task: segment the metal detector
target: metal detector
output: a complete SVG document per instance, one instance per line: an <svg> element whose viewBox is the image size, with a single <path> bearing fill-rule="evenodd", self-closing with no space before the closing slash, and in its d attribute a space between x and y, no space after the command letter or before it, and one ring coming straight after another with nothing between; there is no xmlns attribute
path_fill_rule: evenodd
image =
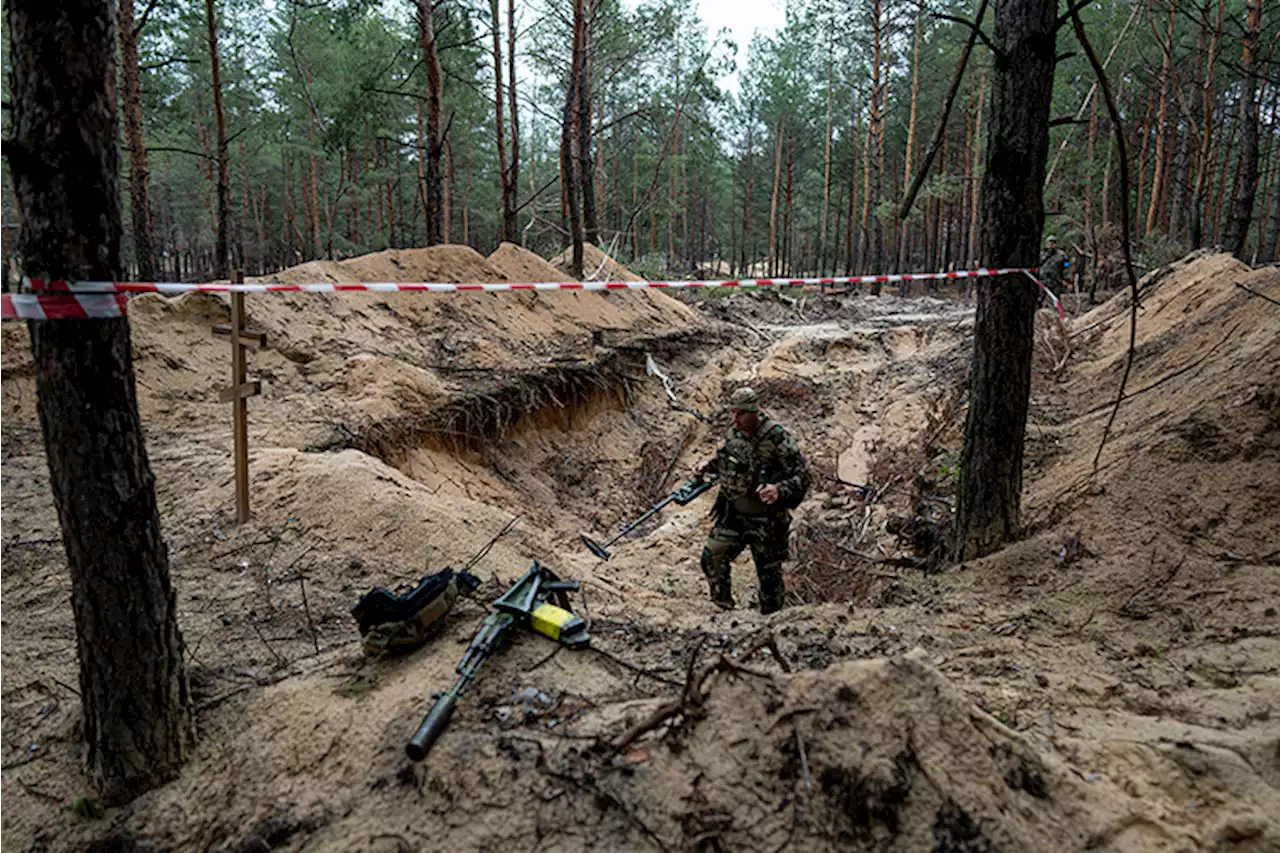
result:
<svg viewBox="0 0 1280 853"><path fill-rule="evenodd" d="M608 548L634 530L670 503L684 506L713 487L717 481L714 477L696 476L683 484L656 504L635 520L624 526L620 532L602 544L581 533L581 540L588 550L599 559L606 561L611 557Z"/></svg>

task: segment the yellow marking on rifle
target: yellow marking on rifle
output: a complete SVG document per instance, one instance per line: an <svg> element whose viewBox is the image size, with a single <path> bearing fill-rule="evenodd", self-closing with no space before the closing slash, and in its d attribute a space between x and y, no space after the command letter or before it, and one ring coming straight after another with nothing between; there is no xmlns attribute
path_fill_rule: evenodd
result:
<svg viewBox="0 0 1280 853"><path fill-rule="evenodd" d="M536 631L554 639L559 640L563 628L572 620L576 618L574 614L569 611L549 603L542 603L533 609L530 615L532 628Z"/></svg>

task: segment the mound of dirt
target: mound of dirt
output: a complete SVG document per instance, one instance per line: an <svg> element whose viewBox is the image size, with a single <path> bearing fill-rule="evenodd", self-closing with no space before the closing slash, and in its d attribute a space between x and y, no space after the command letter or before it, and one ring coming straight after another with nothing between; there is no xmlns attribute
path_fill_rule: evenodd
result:
<svg viewBox="0 0 1280 853"><path fill-rule="evenodd" d="M639 281L643 280L593 244L584 242L583 264L585 280ZM571 275L572 246L552 259L550 263L561 270L563 275Z"/></svg>
<svg viewBox="0 0 1280 853"><path fill-rule="evenodd" d="M330 441L331 423L359 431L382 419L415 417L466 392L473 377L509 374L563 361L590 363L598 357L596 335L606 332L609 346L684 335L705 324L695 311L660 292L622 293L553 292L485 294L359 293L250 295L246 301L248 326L268 332L269 349L250 355L250 374L263 380L265 400L278 405L253 405L256 443L302 447ZM228 322L228 297L219 293L188 293L174 299L149 293L131 299L130 310L141 411L150 425L173 416L190 419L192 406L205 410L191 422L221 422L217 394L230 376L226 341L209 335L210 325ZM496 265L465 245L391 250L343 261L312 261L254 281L287 283L438 282L494 282L562 279L563 274L533 254L507 243L494 253ZM31 423L35 421L34 392L25 326L5 324L4 419Z"/></svg>
<svg viewBox="0 0 1280 853"><path fill-rule="evenodd" d="M565 273L538 255L520 246L507 242L502 242L499 246L487 259L490 264L501 271L508 280L516 282L551 282L560 281L565 278Z"/></svg>
<svg viewBox="0 0 1280 853"><path fill-rule="evenodd" d="M839 664L822 671L787 676L728 669L734 677L716 682L699 713L658 739L638 740L595 784L618 791L608 780L634 768L626 789L635 798L625 806L646 818L653 833L675 849L778 849L789 844L800 850L933 851L937 852L1062 850L1083 848L1114 811L1104 787L1086 787L1057 760L1041 756L1029 742L971 704L917 652L904 656ZM642 848L645 839L632 829L631 845Z"/></svg>

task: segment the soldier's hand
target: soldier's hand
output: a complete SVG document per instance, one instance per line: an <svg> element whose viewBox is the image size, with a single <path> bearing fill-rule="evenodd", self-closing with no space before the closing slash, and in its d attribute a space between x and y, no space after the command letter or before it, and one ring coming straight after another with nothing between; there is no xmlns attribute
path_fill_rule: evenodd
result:
<svg viewBox="0 0 1280 853"><path fill-rule="evenodd" d="M777 486L773 484L758 486L757 493L758 497L766 504L774 504L778 499L780 494Z"/></svg>
<svg viewBox="0 0 1280 853"><path fill-rule="evenodd" d="M715 460L714 456L703 461L696 466L694 470L695 476L702 478L706 476Z"/></svg>

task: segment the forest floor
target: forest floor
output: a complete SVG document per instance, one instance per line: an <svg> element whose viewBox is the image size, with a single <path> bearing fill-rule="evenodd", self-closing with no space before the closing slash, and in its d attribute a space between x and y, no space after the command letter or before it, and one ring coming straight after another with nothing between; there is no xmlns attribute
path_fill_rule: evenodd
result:
<svg viewBox="0 0 1280 853"><path fill-rule="evenodd" d="M922 566L950 523L973 307L957 297L816 293L678 301L660 293L266 295L247 299L250 325L267 331L271 348L249 358L265 394L249 402L254 521L234 525L229 416L215 396L230 370L226 345L208 332L229 313L222 296L139 297L130 304L139 392L197 708L197 742L180 778L120 809L95 809L80 770L76 649L66 568L44 462L25 327L3 326L2 841L5 851L536 850L1280 851L1280 313L1236 284L1280 299L1280 273L1217 256L1194 256L1144 278L1130 390L1095 469L1093 462L1128 351L1129 298L1122 294L1062 327L1040 312L1023 496L1029 535L993 556L932 572ZM795 432L818 476L794 523L787 610L765 617L754 611L755 577L745 556L734 570L739 610L722 612L710 604L698 565L711 496L669 511L599 563L577 541L583 531L602 538L676 484L723 436L727 392L745 382L760 388L766 409ZM413 766L402 750L436 690L444 690L489 601L536 559L585 585L573 605L591 619L592 649L573 652L528 634L486 665L427 761ZM512 519L516 524L475 567L487 582L427 647L392 659L365 659L349 610L362 592L467 562ZM536 256L507 245L487 259L463 247L397 251L284 271L279 280L550 280L564 275ZM672 701L679 713L618 749L612 742Z"/></svg>

